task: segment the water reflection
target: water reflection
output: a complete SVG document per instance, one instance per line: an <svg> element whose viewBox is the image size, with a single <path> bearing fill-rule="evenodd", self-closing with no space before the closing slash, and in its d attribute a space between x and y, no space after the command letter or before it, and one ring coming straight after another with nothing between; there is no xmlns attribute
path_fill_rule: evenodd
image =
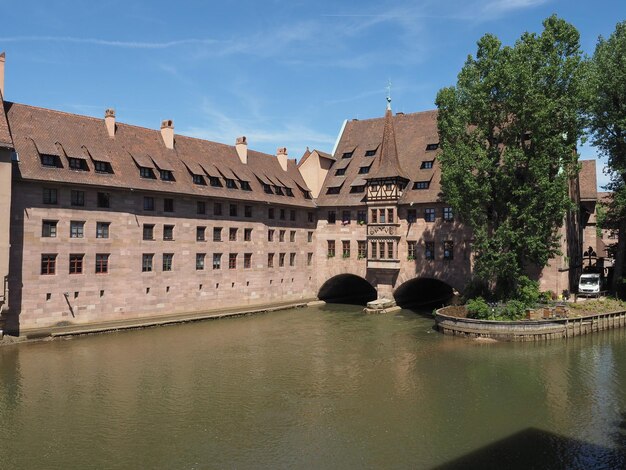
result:
<svg viewBox="0 0 626 470"><path fill-rule="evenodd" d="M528 445L567 468L610 467L623 462L626 370L626 332L618 330L568 340L537 344L489 344L438 335L432 328L432 320L405 310L396 315L363 315L358 307L344 305L279 312L265 315L0 348L0 468L48 468L365 467L397 467L428 468L466 463L495 446L516 457L515 462L532 466L532 452L509 452L512 443L519 450Z"/></svg>

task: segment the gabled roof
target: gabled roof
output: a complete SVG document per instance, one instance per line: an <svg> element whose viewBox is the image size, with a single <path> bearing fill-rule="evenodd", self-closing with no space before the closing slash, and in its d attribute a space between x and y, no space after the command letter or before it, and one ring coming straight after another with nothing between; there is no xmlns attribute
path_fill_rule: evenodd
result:
<svg viewBox="0 0 626 470"><path fill-rule="evenodd" d="M4 110L4 103L1 91L0 93L0 147L13 148L13 142L8 124Z"/></svg>
<svg viewBox="0 0 626 470"><path fill-rule="evenodd" d="M327 153L315 149L311 152L308 147L307 148L303 155L298 162L297 166L300 167L313 153L317 153L319 157L327 159L334 161L335 157Z"/></svg>
<svg viewBox="0 0 626 470"><path fill-rule="evenodd" d="M105 120L14 103L4 102L4 113L0 113L0 120L6 116L20 160L15 167L17 177L28 180L123 188L239 200L259 201L280 205L314 207L314 201L305 198L301 190L295 188L308 189L293 160L288 160L287 171L283 170L275 156L248 150L248 164L242 164L234 146L217 143L176 134L175 147L172 151L165 147L159 130L148 129L117 122L115 138L108 137ZM91 159L86 160L89 171L72 171L64 161L63 168L47 168L42 166L39 156L42 148L63 157L62 149L71 149L71 153L85 150L95 159L95 155L105 155L110 163L114 173L105 175L96 173ZM194 184L188 169L190 166L194 172L203 169L207 175L220 177L221 173L250 182L251 191ZM264 175L294 188L293 197L265 193L260 182L249 175ZM173 171L174 181L141 178L137 165Z"/></svg>

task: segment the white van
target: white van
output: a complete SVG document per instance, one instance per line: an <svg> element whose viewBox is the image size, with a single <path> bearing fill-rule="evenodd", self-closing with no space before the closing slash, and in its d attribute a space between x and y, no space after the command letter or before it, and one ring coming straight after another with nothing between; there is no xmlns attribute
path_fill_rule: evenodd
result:
<svg viewBox="0 0 626 470"><path fill-rule="evenodd" d="M579 280L578 295L583 296L594 296L599 297L602 291L602 279L599 273L588 273L581 275Z"/></svg>

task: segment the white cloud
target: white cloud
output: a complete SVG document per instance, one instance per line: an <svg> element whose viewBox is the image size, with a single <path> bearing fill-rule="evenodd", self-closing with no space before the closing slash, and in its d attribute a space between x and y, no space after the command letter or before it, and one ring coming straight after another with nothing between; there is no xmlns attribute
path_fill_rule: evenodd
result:
<svg viewBox="0 0 626 470"><path fill-rule="evenodd" d="M13 36L9 37L0 37L0 42L58 42L84 44L89 44L101 46L115 47L133 49L162 49L180 46L191 45L214 45L219 43L220 41L212 39L196 39L192 38L163 42L122 41L108 40L93 38L83 38L67 36Z"/></svg>

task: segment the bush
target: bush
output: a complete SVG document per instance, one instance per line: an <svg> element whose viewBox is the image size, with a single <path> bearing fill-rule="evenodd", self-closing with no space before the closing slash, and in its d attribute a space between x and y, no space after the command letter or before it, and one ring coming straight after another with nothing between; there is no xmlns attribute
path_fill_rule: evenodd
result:
<svg viewBox="0 0 626 470"><path fill-rule="evenodd" d="M528 307L534 307L539 301L541 294L539 290L539 283L530 279L525 276L521 276L517 282L517 288L513 299L519 301Z"/></svg>
<svg viewBox="0 0 626 470"><path fill-rule="evenodd" d="M467 313L468 318L481 319L493 319L494 315L493 310L482 297L478 297L468 301L466 307L468 314Z"/></svg>
<svg viewBox="0 0 626 470"><path fill-rule="evenodd" d="M508 320L519 320L525 317L525 311L527 306L522 302L518 300L510 300L502 309L500 316Z"/></svg>

